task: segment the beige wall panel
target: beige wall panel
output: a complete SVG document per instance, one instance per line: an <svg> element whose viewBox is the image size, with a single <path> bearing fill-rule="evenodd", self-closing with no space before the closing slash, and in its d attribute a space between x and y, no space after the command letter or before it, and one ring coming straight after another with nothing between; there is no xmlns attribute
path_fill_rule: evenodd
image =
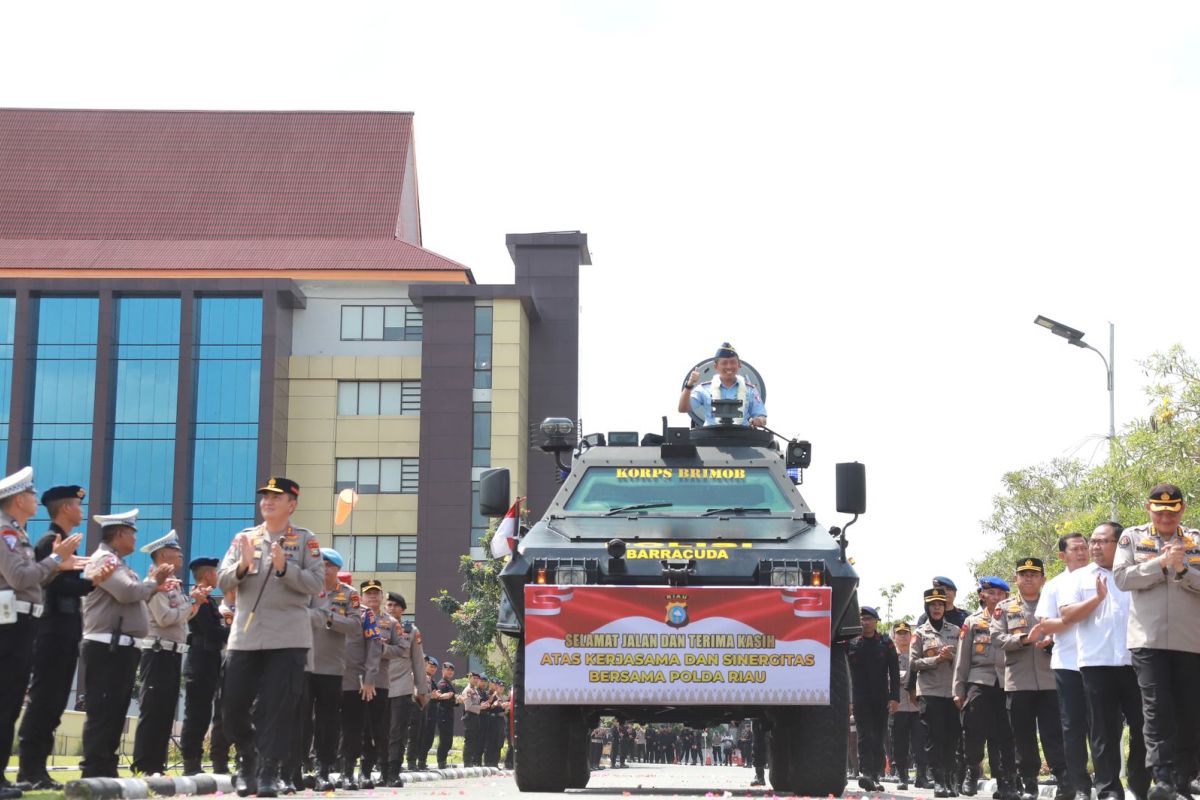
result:
<svg viewBox="0 0 1200 800"><path fill-rule="evenodd" d="M380 443L388 443L400 446L395 456L416 456L419 444L420 424L419 416L412 415L399 417L379 417L378 436Z"/></svg>
<svg viewBox="0 0 1200 800"><path fill-rule="evenodd" d="M356 356L332 356L332 377L339 379L346 380L354 379L355 375L355 368Z"/></svg>
<svg viewBox="0 0 1200 800"><path fill-rule="evenodd" d="M307 358L308 364L308 377L311 379L328 379L333 377L332 368L332 359L329 357L312 356Z"/></svg>
<svg viewBox="0 0 1200 800"><path fill-rule="evenodd" d="M374 356L360 356L355 358L355 365L354 378L361 380L376 380L380 377L379 358Z"/></svg>
<svg viewBox="0 0 1200 800"><path fill-rule="evenodd" d="M520 347L518 343L505 343L493 342L493 369L497 371L503 369L519 369L520 365Z"/></svg>
<svg viewBox="0 0 1200 800"><path fill-rule="evenodd" d="M308 362L308 358L301 356L293 356L289 358L289 366L288 373L290 378L297 379L305 379L309 377Z"/></svg>
<svg viewBox="0 0 1200 800"><path fill-rule="evenodd" d="M331 436L329 441L290 441L288 445L288 466L289 476L298 466L320 466L332 474L332 467L334 456L334 448Z"/></svg>
<svg viewBox="0 0 1200 800"><path fill-rule="evenodd" d="M379 417L344 417L338 419L336 425L336 434L338 444L353 442L364 442L377 443L379 439Z"/></svg>

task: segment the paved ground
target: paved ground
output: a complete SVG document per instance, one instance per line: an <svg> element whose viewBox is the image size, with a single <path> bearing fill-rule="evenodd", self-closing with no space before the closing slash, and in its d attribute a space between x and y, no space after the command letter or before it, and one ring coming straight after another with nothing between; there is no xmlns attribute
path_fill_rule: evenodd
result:
<svg viewBox="0 0 1200 800"><path fill-rule="evenodd" d="M650 798L709 797L753 798L777 796L770 788L749 788L754 770L737 767L694 767L632 764L626 769L607 769L594 773L587 789L567 791L566 797L589 798L618 798L627 797ZM356 796L386 797L394 793L396 797L441 799L446 798L506 798L513 800L520 798L564 798L562 794L521 794L511 776L490 777L414 784L395 790L378 790L370 795L362 794ZM851 781L844 798L890 798L894 797L931 798L933 792L926 790L865 794Z"/></svg>

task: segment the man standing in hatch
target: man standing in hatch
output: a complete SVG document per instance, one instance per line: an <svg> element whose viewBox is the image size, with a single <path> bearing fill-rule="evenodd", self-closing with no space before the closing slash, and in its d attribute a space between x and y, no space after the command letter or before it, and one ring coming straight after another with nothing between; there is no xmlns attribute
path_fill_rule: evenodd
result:
<svg viewBox="0 0 1200 800"><path fill-rule="evenodd" d="M714 358L715 377L707 384L701 384L699 370L693 370L684 385L679 398L678 412L689 413L696 419L702 420L705 426L717 425L717 421L713 414L712 399L737 399L743 401L739 416L734 419L735 424L744 426L765 427L767 423L767 412L757 388L740 375L741 363L736 351L730 343L725 342L718 349Z"/></svg>

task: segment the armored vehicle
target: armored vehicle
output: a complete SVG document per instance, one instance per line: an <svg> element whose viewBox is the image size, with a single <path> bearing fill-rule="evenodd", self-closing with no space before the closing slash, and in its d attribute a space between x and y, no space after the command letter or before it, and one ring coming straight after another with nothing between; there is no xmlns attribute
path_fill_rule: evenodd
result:
<svg viewBox="0 0 1200 800"><path fill-rule="evenodd" d="M604 715L639 723L672 722L701 728L750 718L768 728L773 789L814 796L841 795L846 785L850 689L845 643L860 632L856 574L846 554L845 530L823 527L797 488L812 453L807 442L791 440L781 449L771 432L732 424L726 408L715 427L663 428L662 434L610 433L576 438L569 419L546 420L542 428L560 469L561 487L543 517L525 532L500 576L505 594L499 628L517 639L514 698L515 778L521 791L556 791L587 786L589 733ZM856 515L866 510L864 468L855 463L837 465L838 512ZM480 478L480 512L497 517L510 507L508 471L491 469Z"/></svg>

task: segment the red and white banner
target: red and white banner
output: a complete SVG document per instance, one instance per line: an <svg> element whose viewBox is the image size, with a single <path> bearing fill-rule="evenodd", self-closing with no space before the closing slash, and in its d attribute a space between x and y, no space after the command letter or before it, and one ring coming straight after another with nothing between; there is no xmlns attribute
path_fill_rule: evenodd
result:
<svg viewBox="0 0 1200 800"><path fill-rule="evenodd" d="M831 612L831 590L827 587L739 587L563 586L528 584L525 588L525 701L532 704L719 705L822 705L828 703Z"/></svg>

